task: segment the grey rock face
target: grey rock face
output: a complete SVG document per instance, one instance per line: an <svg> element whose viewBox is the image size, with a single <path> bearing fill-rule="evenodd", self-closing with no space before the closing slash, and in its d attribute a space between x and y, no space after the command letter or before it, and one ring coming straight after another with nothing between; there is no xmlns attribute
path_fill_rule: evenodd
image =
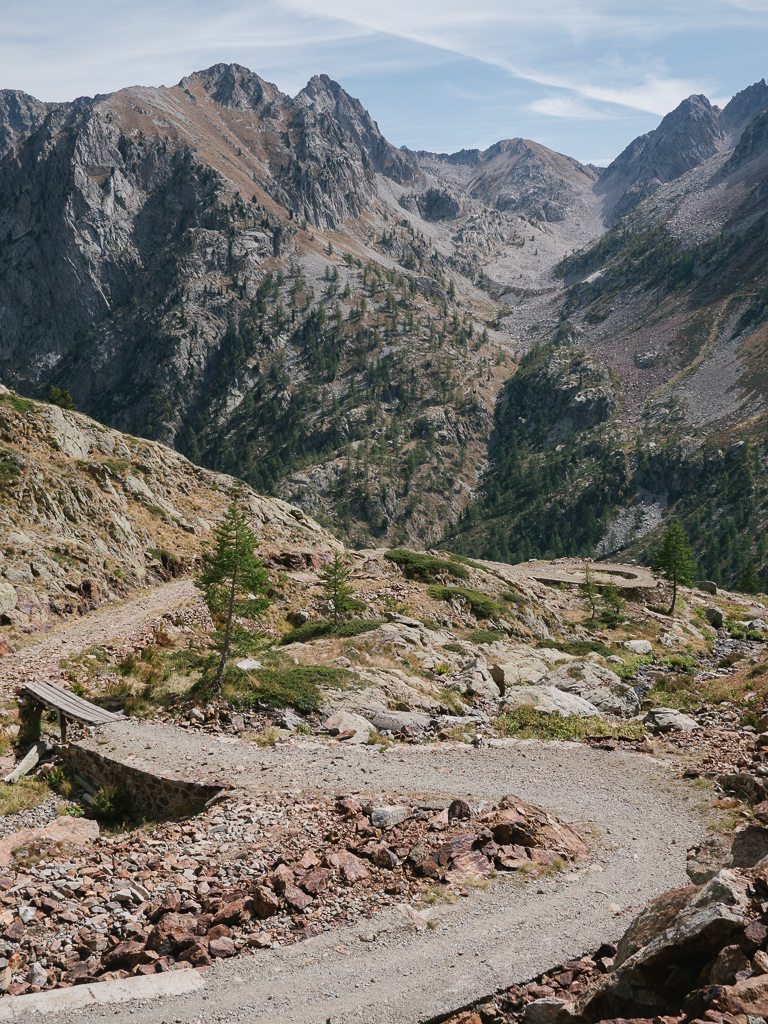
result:
<svg viewBox="0 0 768 1024"><path fill-rule="evenodd" d="M640 710L640 702L633 689L627 686L613 671L585 660L561 665L545 675L540 681L540 685L554 686L562 692L578 695L597 708L600 713L629 717Z"/></svg>
<svg viewBox="0 0 768 1024"><path fill-rule="evenodd" d="M643 723L651 733L665 733L675 731L681 731L690 732L701 728L695 720L675 709L657 707L649 710L643 718Z"/></svg>

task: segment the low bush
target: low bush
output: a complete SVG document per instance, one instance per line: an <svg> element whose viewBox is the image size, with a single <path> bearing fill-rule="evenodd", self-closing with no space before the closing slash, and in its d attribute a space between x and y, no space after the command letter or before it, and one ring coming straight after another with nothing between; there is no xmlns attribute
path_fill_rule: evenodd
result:
<svg viewBox="0 0 768 1024"><path fill-rule="evenodd" d="M104 786L96 791L89 811L97 821L107 824L116 824L124 821L128 815L128 796L126 792L117 786Z"/></svg>
<svg viewBox="0 0 768 1024"><path fill-rule="evenodd" d="M449 557L451 561L460 563L464 565L478 570L487 572L488 571L487 567L465 556L453 553L449 553Z"/></svg>
<svg viewBox="0 0 768 1024"><path fill-rule="evenodd" d="M446 560L424 554L401 549L393 549L386 552L384 557L398 565L406 577L410 579L415 579L425 583L435 583L438 574L445 574L457 579L468 580L469 574L466 568L459 563Z"/></svg>
<svg viewBox="0 0 768 1024"><path fill-rule="evenodd" d="M177 555L164 548L148 548L145 553L153 559L162 562L164 566L169 563L173 564L177 564L179 560Z"/></svg>
<svg viewBox="0 0 768 1024"><path fill-rule="evenodd" d="M321 696L319 686L347 689L355 679L354 674L345 669L322 666L291 665L287 667L260 669L255 676L229 665L224 674L224 694L235 705L248 707L260 702L277 708L292 707L301 714L310 714L318 709Z"/></svg>
<svg viewBox="0 0 768 1024"><path fill-rule="evenodd" d="M553 739L580 739L590 736L616 737L620 735L638 739L644 737L644 732L639 722L624 723L618 729L599 717L583 718L575 716L564 717L528 706L523 706L497 719L496 727L501 736L528 738Z"/></svg>
<svg viewBox="0 0 768 1024"><path fill-rule="evenodd" d="M477 629L471 631L466 635L466 639L473 644L491 644L499 640L503 640L507 634L500 630L487 630Z"/></svg>
<svg viewBox="0 0 768 1024"><path fill-rule="evenodd" d="M495 601L489 596L470 589L433 584L428 589L429 596L436 600L450 601L454 597L463 597L468 603L473 614L480 619L489 619L498 613L498 607Z"/></svg>
<svg viewBox="0 0 768 1024"><path fill-rule="evenodd" d="M339 623L336 627L332 621L324 620L305 623L284 634L279 643L285 645L297 642L305 642L326 636L344 638L350 638L373 630L384 624L384 620L376 619L354 620Z"/></svg>
<svg viewBox="0 0 768 1024"><path fill-rule="evenodd" d="M525 598L517 592L513 590L508 589L501 592L500 597L506 602L520 605L525 603Z"/></svg>
<svg viewBox="0 0 768 1024"><path fill-rule="evenodd" d="M542 649L546 648L553 649L575 656L585 656L591 652L597 653L606 658L612 655L616 652L599 641L563 641L548 640L544 641L539 641L536 645L537 648Z"/></svg>
<svg viewBox="0 0 768 1024"><path fill-rule="evenodd" d="M699 670L699 665L694 657L677 653L659 660L660 665L678 670L683 672L694 673Z"/></svg>

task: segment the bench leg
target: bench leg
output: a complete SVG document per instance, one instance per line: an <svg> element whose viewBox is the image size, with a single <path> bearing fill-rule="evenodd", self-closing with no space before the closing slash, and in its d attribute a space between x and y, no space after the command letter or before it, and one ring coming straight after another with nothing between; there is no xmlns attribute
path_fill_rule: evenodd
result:
<svg viewBox="0 0 768 1024"><path fill-rule="evenodd" d="M61 710L58 710L58 724L60 732L60 741L63 746L67 741L67 722L66 718Z"/></svg>

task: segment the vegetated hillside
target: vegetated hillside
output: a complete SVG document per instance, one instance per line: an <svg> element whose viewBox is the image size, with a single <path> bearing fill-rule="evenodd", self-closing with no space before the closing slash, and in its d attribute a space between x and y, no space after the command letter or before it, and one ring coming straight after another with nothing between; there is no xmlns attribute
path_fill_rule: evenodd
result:
<svg viewBox="0 0 768 1024"><path fill-rule="evenodd" d="M0 571L0 623L23 629L44 626L52 616L78 612L126 594L130 589L167 579L189 569L211 539L216 523L236 491L252 517L265 554L302 550L331 551L339 544L300 510L278 500L260 497L231 477L202 469L164 445L122 434L79 414L26 399L0 386L0 532L2 536Z"/></svg>
<svg viewBox="0 0 768 1024"><path fill-rule="evenodd" d="M71 391L79 408L120 429L173 444L196 462L240 476L256 487L297 501L348 537L438 538L446 515L456 516L479 478L505 358L483 323L493 305L450 270L452 255L377 196L382 179L398 189L420 174L414 156L390 147L362 106L326 77L316 78L293 100L241 67L220 65L188 77L172 89L128 89L96 100L47 106L39 128L32 117L0 165L0 366L7 383L28 394L43 395L52 382Z"/></svg>
<svg viewBox="0 0 768 1024"><path fill-rule="evenodd" d="M751 559L768 582L765 526L768 515L768 448L766 444L766 377L768 266L765 188L766 149L761 140L762 114L744 133L732 154L721 154L656 192L591 248L563 261L558 271L569 284L561 310L561 323L550 343L531 351L504 390L496 412L493 465L485 491L449 535L456 550L502 558L617 551L648 562L661 525L673 514L680 516L694 543L700 575L733 585Z"/></svg>
<svg viewBox="0 0 768 1024"><path fill-rule="evenodd" d="M692 380L697 398L682 420L692 426L700 409L726 430L737 409L759 414L762 390L758 351L727 349L736 309L744 332L760 324L764 298L739 291L760 250L766 86L760 82L735 97L722 112L693 96L602 173L520 138L451 155L408 152L391 147L361 104L324 75L316 77L293 99L239 65L219 65L188 76L173 88L134 88L69 104L43 104L20 93L2 93L0 113L0 371L8 385L37 398L53 384L71 391L79 408L116 428L172 445L197 463L241 477L258 490L287 498L353 544L436 544L446 531L485 545L500 557L523 557L527 550L605 550L627 542L626 502L642 502L639 536L663 517L671 488L655 474L652 501L634 467L635 435L652 396L649 424L676 423L671 409ZM752 398L740 399L730 382L713 404L706 383L724 358L731 374L753 373ZM635 205L639 189L647 198L606 234L618 202ZM577 352L545 369L549 346L576 346ZM511 382L509 373L534 344L541 346ZM471 504L487 479L481 503Z"/></svg>

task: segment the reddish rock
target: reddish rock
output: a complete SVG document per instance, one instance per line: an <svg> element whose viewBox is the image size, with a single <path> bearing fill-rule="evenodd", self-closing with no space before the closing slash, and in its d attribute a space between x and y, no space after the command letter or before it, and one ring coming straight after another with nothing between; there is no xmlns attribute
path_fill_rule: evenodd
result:
<svg viewBox="0 0 768 1024"><path fill-rule="evenodd" d="M19 921L12 923L2 934L1 937L7 941L15 943L20 942L24 935L24 925Z"/></svg>
<svg viewBox="0 0 768 1024"><path fill-rule="evenodd" d="M276 914L280 907L280 903L274 892L267 888L262 886L258 886L254 890L252 898L254 910L257 918L262 919L268 918Z"/></svg>
<svg viewBox="0 0 768 1024"><path fill-rule="evenodd" d="M314 896L326 889L331 876L331 872L325 868L318 867L303 877L300 883L301 888L307 893Z"/></svg>
<svg viewBox="0 0 768 1024"><path fill-rule="evenodd" d="M250 901L246 899L240 899L226 904L215 914L212 925L225 924L229 925L244 922L252 918L248 908Z"/></svg>
<svg viewBox="0 0 768 1024"><path fill-rule="evenodd" d="M362 861L348 850L341 850L327 855L326 860L329 866L338 870L346 884L351 885L358 881L362 880L369 877L369 873Z"/></svg>
<svg viewBox="0 0 768 1024"><path fill-rule="evenodd" d="M559 857L555 852L538 848L530 848L529 853L530 859L533 864L552 866Z"/></svg>
<svg viewBox="0 0 768 1024"><path fill-rule="evenodd" d="M362 813L362 807L355 797L348 796L336 800L336 809L341 813L345 815L352 816Z"/></svg>
<svg viewBox="0 0 768 1024"><path fill-rule="evenodd" d="M224 924L216 924L207 931L206 936L210 943L212 941L221 937L231 937L231 930Z"/></svg>
<svg viewBox="0 0 768 1024"><path fill-rule="evenodd" d="M458 819L469 819L471 816L471 810L469 805L466 801L459 799L454 799L449 806L448 811L448 816L449 822Z"/></svg>
<svg viewBox="0 0 768 1024"><path fill-rule="evenodd" d="M398 866L398 856L387 846L383 844L374 848L370 857L371 861L378 867L391 870Z"/></svg>
<svg viewBox="0 0 768 1024"><path fill-rule="evenodd" d="M173 893L165 898L149 915L149 919L151 923L155 923L168 912L175 912L179 910L181 903L181 899L178 893Z"/></svg>
<svg viewBox="0 0 768 1024"><path fill-rule="evenodd" d="M199 938L194 944L186 948L178 957L179 962L188 962L193 967L203 967L210 966L212 960L207 948Z"/></svg>
<svg viewBox="0 0 768 1024"><path fill-rule="evenodd" d="M302 911L313 902L312 897L305 893L291 882L285 882L283 894L286 901L289 905L300 911Z"/></svg>
<svg viewBox="0 0 768 1024"><path fill-rule="evenodd" d="M209 944L209 952L212 957L219 958L234 956L236 952L235 945L231 938L224 936L212 940Z"/></svg>
<svg viewBox="0 0 768 1024"><path fill-rule="evenodd" d="M108 970L125 969L130 971L141 963L147 960L142 943L133 941L125 941L120 943L102 958L103 966Z"/></svg>

